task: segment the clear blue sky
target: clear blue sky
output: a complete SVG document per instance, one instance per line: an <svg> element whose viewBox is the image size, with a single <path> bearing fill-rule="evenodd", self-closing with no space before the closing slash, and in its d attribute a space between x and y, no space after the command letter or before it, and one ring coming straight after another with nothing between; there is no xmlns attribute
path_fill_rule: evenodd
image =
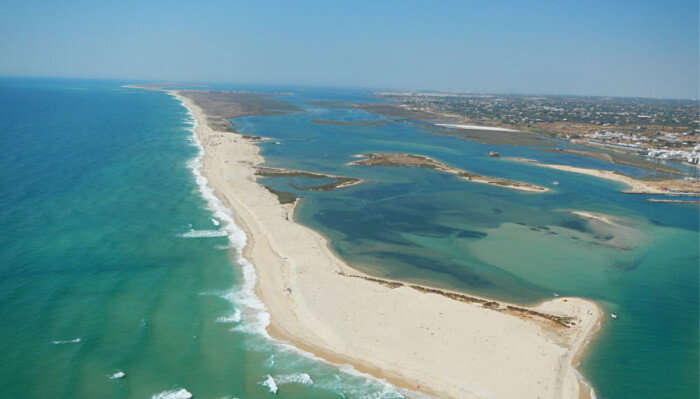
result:
<svg viewBox="0 0 700 399"><path fill-rule="evenodd" d="M698 98L698 0L604 1L360 1L255 1L63 1L3 0L0 12L0 75L91 77L251 83L296 84L489 92L532 93Z"/></svg>

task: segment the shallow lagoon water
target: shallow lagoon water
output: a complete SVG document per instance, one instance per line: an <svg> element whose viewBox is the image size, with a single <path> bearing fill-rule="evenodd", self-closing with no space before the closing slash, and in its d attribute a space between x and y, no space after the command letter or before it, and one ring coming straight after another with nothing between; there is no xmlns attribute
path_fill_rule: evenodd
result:
<svg viewBox="0 0 700 399"><path fill-rule="evenodd" d="M320 193L296 192L305 197L297 211L297 219L331 237L333 249L353 265L372 274L467 291L489 297L531 304L560 295L579 296L596 300L608 311L620 315L616 321L606 317L603 328L583 361L582 370L595 386L599 398L693 398L698 396L698 207L694 205L648 203L650 196L622 194L622 185L590 177L506 161L488 156L489 151L497 151L506 157L526 157L546 162L615 170L637 176L648 175L647 171L577 156L538 151L535 147L481 144L455 137L424 133L413 124L398 122L377 126L318 125L310 123L311 119L354 121L385 118L354 109L323 108L312 104L310 113L235 120L236 126L246 132L271 137L282 145L261 144L268 165L340 174L365 179L367 183L342 190ZM481 174L519 180L552 188L550 193L535 194L467 182L436 171L412 168L345 166L353 155L370 152L403 152L427 155L453 166ZM619 226L607 226L584 220L570 213L575 210L605 213L619 222ZM266 179L266 183L280 190L294 191L284 179ZM299 105L320 94L299 93L296 99Z"/></svg>
<svg viewBox="0 0 700 399"><path fill-rule="evenodd" d="M182 237L189 232L220 232L194 179L191 161L196 155L185 111L174 99L161 93L120 89L118 81L0 80L0 101L7 112L1 118L0 213L5 235L0 244L1 385L8 397L120 398L145 397L186 388L198 398L271 398L267 376L278 382L280 398L392 398L400 395L382 384L348 374L273 342L256 332L256 315L242 294L245 281L228 239L213 233ZM288 183L312 183L281 178L264 178L265 184L303 196L296 218L331 238L334 251L359 268L375 274L457 289L496 298L531 304L557 294L590 297L620 316L615 322L608 319L583 364L583 372L593 383L600 398L696 398L698 393L698 211L696 206L647 203L645 197L621 194L619 185L597 179L488 158L488 152L591 167L602 167L598 160L542 152L526 147L483 145L448 136L431 135L401 121L380 126L315 125L311 119L361 121L385 118L354 109L327 108L309 103L314 100L363 101L367 92L284 88L293 93L282 98L304 107L306 111L287 115L236 119L239 130L276 139L261 144L268 165L365 178L366 184L329 192L295 191ZM379 151L420 153L470 171L553 187L551 194L530 194L465 181L427 169L345 166L354 154ZM626 228L606 231L569 213L572 209L614 214ZM121 379L108 378L120 370L127 374Z"/></svg>

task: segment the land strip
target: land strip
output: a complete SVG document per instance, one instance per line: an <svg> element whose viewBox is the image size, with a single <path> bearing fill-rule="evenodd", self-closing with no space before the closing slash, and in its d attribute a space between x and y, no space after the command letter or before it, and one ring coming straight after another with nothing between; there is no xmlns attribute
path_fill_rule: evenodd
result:
<svg viewBox="0 0 700 399"><path fill-rule="evenodd" d="M356 165L369 166L392 166L415 167L433 169L441 172L455 175L462 179L472 182L494 185L506 188L532 192L545 192L550 190L548 188L532 184L499 178L484 176L449 166L432 158L421 155L398 153L370 153L366 154L359 154L355 157L364 157L366 158L347 163L352 166Z"/></svg>
<svg viewBox="0 0 700 399"><path fill-rule="evenodd" d="M512 157L514 158L501 158L504 160L525 163L531 165L592 176L622 183L628 186L628 189L622 192L632 194L654 194L677 195L684 195L695 196L700 195L700 181L683 179L651 180L643 180L630 177L614 171L584 168L566 165L542 163L532 159Z"/></svg>

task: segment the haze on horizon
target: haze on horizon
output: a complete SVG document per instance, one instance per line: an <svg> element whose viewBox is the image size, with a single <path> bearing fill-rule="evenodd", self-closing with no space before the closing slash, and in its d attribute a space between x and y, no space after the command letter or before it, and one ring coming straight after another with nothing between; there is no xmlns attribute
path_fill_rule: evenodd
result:
<svg viewBox="0 0 700 399"><path fill-rule="evenodd" d="M536 4L514 1L475 2L357 1L340 5L319 1L259 3L231 1L184 2L155 1L144 4L134 1L104 2L71 1L51 4L35 1L5 0L0 19L0 76L73 77L359 87L501 93L559 94L698 99L698 2L689 0L618 2L543 1Z"/></svg>

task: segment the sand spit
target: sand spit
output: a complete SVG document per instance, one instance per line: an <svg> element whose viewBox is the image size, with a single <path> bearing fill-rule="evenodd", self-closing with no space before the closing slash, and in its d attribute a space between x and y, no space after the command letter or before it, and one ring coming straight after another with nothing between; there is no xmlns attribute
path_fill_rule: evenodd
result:
<svg viewBox="0 0 700 399"><path fill-rule="evenodd" d="M490 126L471 125L465 124L449 124L439 123L435 125L442 127L471 130L486 130L490 131L511 132L519 132L518 130L506 128Z"/></svg>
<svg viewBox="0 0 700 399"><path fill-rule="evenodd" d="M700 200L680 200L666 199L662 199L650 198L652 199L647 199L648 202L659 203L670 203L689 204L700 204Z"/></svg>
<svg viewBox="0 0 700 399"><path fill-rule="evenodd" d="M433 169L445 173L454 174L460 178L471 182L495 185L502 187L524 191L537 192L545 192L550 190L548 188L531 184L499 178L484 176L449 166L432 158L422 155L395 153L370 153L368 154L358 154L354 156L357 158L363 158L348 163L348 165L381 166L392 166L419 167Z"/></svg>
<svg viewBox="0 0 700 399"><path fill-rule="evenodd" d="M258 147L234 133L213 130L206 122L208 117L183 93L172 92L192 113L198 122L196 133L205 150L202 162L202 170L219 199L228 205L249 238L244 254L255 266L258 275L256 291L271 315L270 334L337 364L348 363L360 371L388 380L398 386L443 398L579 398L589 393L575 369L580 354L601 321L601 310L592 302L578 298L558 298L531 308L501 303L485 306L489 301L459 300L452 296L462 294L377 279L354 270L331 252L325 237L289 218L293 205L281 205L275 196L256 182L255 168L263 163ZM546 315L566 321L565 326L540 315Z"/></svg>
<svg viewBox="0 0 700 399"><path fill-rule="evenodd" d="M629 187L624 192L630 194L655 194L678 195L688 195L695 196L700 194L700 182L682 179L660 180L642 180L633 178L613 171L576 167L567 165L551 164L542 163L531 159L517 158L501 158L510 161L526 163L532 165L569 172L587 175L623 183Z"/></svg>

